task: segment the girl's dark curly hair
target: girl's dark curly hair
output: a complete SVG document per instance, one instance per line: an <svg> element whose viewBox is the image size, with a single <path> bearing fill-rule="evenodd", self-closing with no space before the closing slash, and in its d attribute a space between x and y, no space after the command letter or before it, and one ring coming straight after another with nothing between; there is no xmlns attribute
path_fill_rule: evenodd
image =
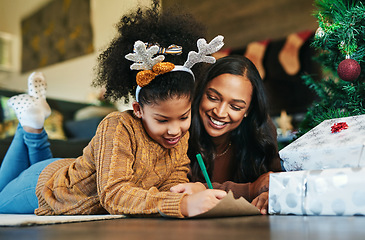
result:
<svg viewBox="0 0 365 240"><path fill-rule="evenodd" d="M206 131L200 119L199 110L199 106L207 85L211 80L220 75L227 73L235 75L245 76L251 83L253 87L252 98L247 117L244 118L239 126L231 132L231 140L235 155L235 172L231 180L238 183L251 182L255 180L262 174L268 171L273 160L277 155L277 145L275 136L273 132L273 126L268 113L268 105L263 83L261 78L256 68L250 60L242 56L228 56L217 60L215 64L211 65L205 78L197 84L195 96L192 105L192 122L190 130L190 134L188 155L191 160L192 176L192 181L203 181L204 179L195 156L198 152L203 155L209 175L213 173L213 156L215 149L213 142L211 138Z"/></svg>
<svg viewBox="0 0 365 240"><path fill-rule="evenodd" d="M157 43L162 47L166 48L172 44L181 45L183 52L181 55L165 55L165 61L174 63L176 65L181 65L186 61L189 51L197 51L197 40L205 36L205 30L190 14L177 13L172 9L168 9L160 13L159 0L154 0L152 6L143 11L140 7L137 11L128 14L122 17L118 25L118 35L111 43L109 47L98 56L98 64L96 70L96 77L93 82L93 86L104 86L106 90L104 97L111 101L115 101L123 99L128 101L130 95L135 96L136 82L136 75L138 71L130 69L132 62L124 58L126 54L133 52L135 41L139 40L153 44ZM160 99L164 99L170 95L186 95L191 97L193 88L192 76L185 72L176 71L165 74L159 76L148 85L142 88L139 96L141 104L148 102L155 102ZM199 69L195 66L192 70L198 74ZM154 92L149 92L149 89L154 89Z"/></svg>

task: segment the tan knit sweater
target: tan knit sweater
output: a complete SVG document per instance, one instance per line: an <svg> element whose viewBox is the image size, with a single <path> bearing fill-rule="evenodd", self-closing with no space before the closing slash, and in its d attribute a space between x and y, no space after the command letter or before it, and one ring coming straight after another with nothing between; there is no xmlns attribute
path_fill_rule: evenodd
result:
<svg viewBox="0 0 365 240"><path fill-rule="evenodd" d="M145 131L140 120L134 117L131 111L124 112L114 112L105 117L98 127L96 134L88 145L83 151L83 155L75 159L61 159L51 164L44 169L39 177L36 192L39 202L39 208L34 211L38 215L55 215L64 214L68 215L81 214L96 214L108 212L112 214L158 214L175 217L183 217L180 210L180 202L185 194L168 192L171 187L179 183L189 182L187 177L189 161L186 153L188 145L188 133L181 139L177 146L171 149L165 149L149 137Z"/></svg>

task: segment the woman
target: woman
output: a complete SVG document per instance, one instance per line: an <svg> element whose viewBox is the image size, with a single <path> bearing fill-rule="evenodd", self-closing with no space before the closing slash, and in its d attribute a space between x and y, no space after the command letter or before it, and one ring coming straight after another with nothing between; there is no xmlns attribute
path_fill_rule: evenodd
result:
<svg viewBox="0 0 365 240"><path fill-rule="evenodd" d="M269 116L269 109L263 83L255 66L250 60L242 56L229 56L220 59L208 69L206 77L197 84L196 93L192 108L192 125L190 131L191 135L188 154L191 161L191 180L197 182L205 182L195 155L201 153L215 189L231 190L236 198L243 196L259 208L263 209L262 213L266 213L267 205L269 178L270 171L281 171L281 166L277 148L276 129Z"/></svg>

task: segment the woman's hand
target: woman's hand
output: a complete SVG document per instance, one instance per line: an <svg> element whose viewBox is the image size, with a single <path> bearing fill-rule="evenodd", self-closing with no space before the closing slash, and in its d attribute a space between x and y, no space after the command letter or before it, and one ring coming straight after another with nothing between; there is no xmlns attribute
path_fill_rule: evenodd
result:
<svg viewBox="0 0 365 240"><path fill-rule="evenodd" d="M196 183L189 183L179 184L170 188L171 193L172 192L179 193L183 193L192 194L206 190L206 188L203 184L199 182L194 182Z"/></svg>
<svg viewBox="0 0 365 240"><path fill-rule="evenodd" d="M259 209L261 214L266 215L268 211L268 192L263 192L251 202L251 203Z"/></svg>
<svg viewBox="0 0 365 240"><path fill-rule="evenodd" d="M221 199L223 199L227 194L226 192L221 190L208 189L194 194L188 195L187 195L182 199L180 207L181 207L181 213L185 216L190 217L198 215L208 211L217 205Z"/></svg>
<svg viewBox="0 0 365 240"><path fill-rule="evenodd" d="M269 190L269 181L270 173L274 173L271 171L261 175L257 180L250 184L250 196L252 196L252 198L255 198L261 194L261 193L266 192Z"/></svg>

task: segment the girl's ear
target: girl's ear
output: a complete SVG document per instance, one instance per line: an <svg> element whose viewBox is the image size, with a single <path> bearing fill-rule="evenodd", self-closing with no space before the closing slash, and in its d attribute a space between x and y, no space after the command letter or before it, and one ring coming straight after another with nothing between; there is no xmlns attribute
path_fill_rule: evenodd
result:
<svg viewBox="0 0 365 240"><path fill-rule="evenodd" d="M135 102L132 103L133 110L136 117L141 118L142 116L142 109L139 103L135 101Z"/></svg>

